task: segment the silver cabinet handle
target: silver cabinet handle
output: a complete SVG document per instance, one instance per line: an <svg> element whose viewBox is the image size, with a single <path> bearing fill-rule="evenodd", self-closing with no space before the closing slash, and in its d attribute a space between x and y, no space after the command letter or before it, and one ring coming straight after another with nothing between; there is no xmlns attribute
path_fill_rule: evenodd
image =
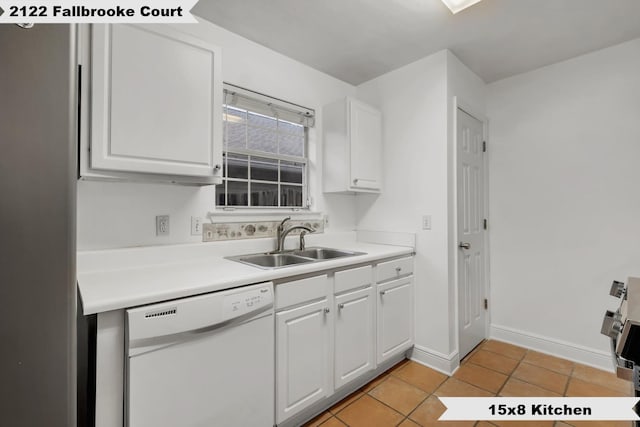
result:
<svg viewBox="0 0 640 427"><path fill-rule="evenodd" d="M341 303L342 304L338 304L338 308L340 309L344 309L345 308L345 304Z"/></svg>
<svg viewBox="0 0 640 427"><path fill-rule="evenodd" d="M471 244L467 242L460 242L458 246L459 246L459 248L465 249L467 250L471 248Z"/></svg>
<svg viewBox="0 0 640 427"><path fill-rule="evenodd" d="M330 309L327 307L325 308L324 309L324 313L326 314L330 313Z"/></svg>

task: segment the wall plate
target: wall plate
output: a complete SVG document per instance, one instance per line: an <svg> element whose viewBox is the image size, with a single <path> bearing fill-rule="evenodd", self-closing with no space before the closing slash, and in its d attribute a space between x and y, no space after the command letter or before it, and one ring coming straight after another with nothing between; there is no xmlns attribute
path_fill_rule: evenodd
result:
<svg viewBox="0 0 640 427"><path fill-rule="evenodd" d="M169 235L170 231L170 226L169 228L170 222L170 216L168 215L160 215L156 216L156 235L159 236L165 236Z"/></svg>
<svg viewBox="0 0 640 427"><path fill-rule="evenodd" d="M422 218L422 229L425 230L431 230L432 223L431 222L431 215L424 215Z"/></svg>

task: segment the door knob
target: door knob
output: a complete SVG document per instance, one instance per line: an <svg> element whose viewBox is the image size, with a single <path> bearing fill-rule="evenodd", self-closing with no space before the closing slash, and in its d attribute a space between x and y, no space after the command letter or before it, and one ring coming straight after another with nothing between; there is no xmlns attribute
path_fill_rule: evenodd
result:
<svg viewBox="0 0 640 427"><path fill-rule="evenodd" d="M467 249L467 250L471 248L471 244L467 242L460 242L458 246L463 249Z"/></svg>

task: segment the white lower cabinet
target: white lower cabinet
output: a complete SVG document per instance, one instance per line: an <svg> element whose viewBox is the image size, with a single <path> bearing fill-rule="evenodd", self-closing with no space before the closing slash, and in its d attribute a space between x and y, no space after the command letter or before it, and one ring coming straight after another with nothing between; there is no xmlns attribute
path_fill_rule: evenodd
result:
<svg viewBox="0 0 640 427"><path fill-rule="evenodd" d="M377 285L378 294L377 301L377 362L381 363L406 350L413 345L414 327L414 319L413 310L414 304L413 291L413 275L404 278Z"/></svg>
<svg viewBox="0 0 640 427"><path fill-rule="evenodd" d="M374 301L372 295L372 286L335 297L335 316L334 383L336 389L344 385L368 371L375 368L375 362Z"/></svg>
<svg viewBox="0 0 640 427"><path fill-rule="evenodd" d="M280 424L325 398L331 396L341 388L376 369L381 363L391 360L410 348L413 343L413 294L412 257L381 263L383 275L376 275L381 283L374 283L374 267L369 265L338 271L333 275L323 275L277 284L275 288L276 328L276 423Z"/></svg>
<svg viewBox="0 0 640 427"><path fill-rule="evenodd" d="M282 311L276 314L276 347L277 363L276 370L277 374L276 387L277 392L276 403L277 412L275 420L279 423L330 394L329 369L330 339L330 311L327 299L289 310Z"/></svg>

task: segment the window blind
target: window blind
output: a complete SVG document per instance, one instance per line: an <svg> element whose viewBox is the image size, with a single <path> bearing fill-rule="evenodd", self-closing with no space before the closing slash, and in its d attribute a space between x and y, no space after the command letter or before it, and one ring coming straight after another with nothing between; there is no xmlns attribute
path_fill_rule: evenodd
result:
<svg viewBox="0 0 640 427"><path fill-rule="evenodd" d="M233 85L226 83L224 85L224 104L254 112L307 127L314 127L315 123L315 110L274 98Z"/></svg>

